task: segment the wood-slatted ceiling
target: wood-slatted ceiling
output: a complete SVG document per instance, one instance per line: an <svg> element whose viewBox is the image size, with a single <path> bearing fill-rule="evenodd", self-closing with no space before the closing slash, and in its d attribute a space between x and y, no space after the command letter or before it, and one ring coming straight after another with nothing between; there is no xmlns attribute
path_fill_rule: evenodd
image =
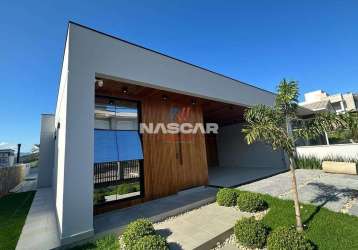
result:
<svg viewBox="0 0 358 250"><path fill-rule="evenodd" d="M106 79L99 79L104 81L103 87L95 86L96 95L117 98L124 98L124 99L140 101L149 98L155 98L162 99L165 97L175 102L188 103L188 105L193 105L193 101L197 105L201 105L203 110L204 120L206 122L215 122L222 126L237 123L243 122L243 114L246 108L242 106L229 104L191 96L182 94L175 93L157 89L117 81Z"/></svg>

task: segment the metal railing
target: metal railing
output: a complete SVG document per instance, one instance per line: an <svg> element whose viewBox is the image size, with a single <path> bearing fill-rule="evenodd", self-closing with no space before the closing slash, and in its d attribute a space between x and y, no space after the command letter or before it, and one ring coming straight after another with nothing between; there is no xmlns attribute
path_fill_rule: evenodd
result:
<svg viewBox="0 0 358 250"><path fill-rule="evenodd" d="M140 160L128 160L130 161L125 161L105 163L94 163L94 187L97 188L103 187L136 181L140 180Z"/></svg>

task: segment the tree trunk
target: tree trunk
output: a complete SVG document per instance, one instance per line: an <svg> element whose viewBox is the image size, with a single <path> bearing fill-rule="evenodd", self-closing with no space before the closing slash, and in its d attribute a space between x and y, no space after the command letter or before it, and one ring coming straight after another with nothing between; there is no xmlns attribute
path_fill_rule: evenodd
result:
<svg viewBox="0 0 358 250"><path fill-rule="evenodd" d="M298 232L302 232L303 230L302 222L301 217L299 199L298 194L296 177L295 172L296 167L295 160L296 155L296 151L295 147L291 155L289 152L290 169L292 180L292 191L295 209L296 224L296 228ZM290 120L286 115L286 122L287 132L288 136L292 138L293 137L292 132L291 123L290 125Z"/></svg>
<svg viewBox="0 0 358 250"><path fill-rule="evenodd" d="M295 172L295 161L293 156L289 156L290 164L290 169L292 180L292 191L295 209L296 223L296 228L298 232L302 232L303 230L302 222L301 217L299 199L298 194L296 177Z"/></svg>

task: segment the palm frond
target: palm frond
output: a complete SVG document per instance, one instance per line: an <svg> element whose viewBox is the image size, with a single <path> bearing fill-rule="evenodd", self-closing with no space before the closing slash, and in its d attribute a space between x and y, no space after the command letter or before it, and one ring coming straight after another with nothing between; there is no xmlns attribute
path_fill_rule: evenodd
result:
<svg viewBox="0 0 358 250"><path fill-rule="evenodd" d="M290 152L294 149L294 143L288 136L286 130L284 126L284 120L283 116L274 109L270 107L263 105L257 105L246 111L244 116L247 123L244 127L242 131L248 144L252 144L256 141L263 141L269 144L271 144L274 149L282 148Z"/></svg>
<svg viewBox="0 0 358 250"><path fill-rule="evenodd" d="M325 132L328 132L344 128L347 126L343 115L338 115L334 113L323 112L323 113L316 114L314 118L305 121L300 123L297 129L294 130L294 137L297 138L302 138L302 137L307 139L321 135Z"/></svg>
<svg viewBox="0 0 358 250"><path fill-rule="evenodd" d="M286 81L286 79L284 79L278 84L277 94L275 102L275 108L285 114L292 116L295 114L298 106L298 95L299 97L298 91L299 93L298 83L295 81Z"/></svg>

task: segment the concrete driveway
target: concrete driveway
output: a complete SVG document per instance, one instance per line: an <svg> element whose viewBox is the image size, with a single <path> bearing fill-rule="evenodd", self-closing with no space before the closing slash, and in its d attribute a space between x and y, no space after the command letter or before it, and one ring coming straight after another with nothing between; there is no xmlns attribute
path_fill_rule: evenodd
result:
<svg viewBox="0 0 358 250"><path fill-rule="evenodd" d="M358 175L353 175L333 174L325 173L320 170L296 170L297 182L298 184L299 198L301 202L322 206L333 211L347 213L353 215L358 216ZM261 193L267 194L285 199L292 199L291 188L291 175L289 171L275 176L239 187L238 189Z"/></svg>

